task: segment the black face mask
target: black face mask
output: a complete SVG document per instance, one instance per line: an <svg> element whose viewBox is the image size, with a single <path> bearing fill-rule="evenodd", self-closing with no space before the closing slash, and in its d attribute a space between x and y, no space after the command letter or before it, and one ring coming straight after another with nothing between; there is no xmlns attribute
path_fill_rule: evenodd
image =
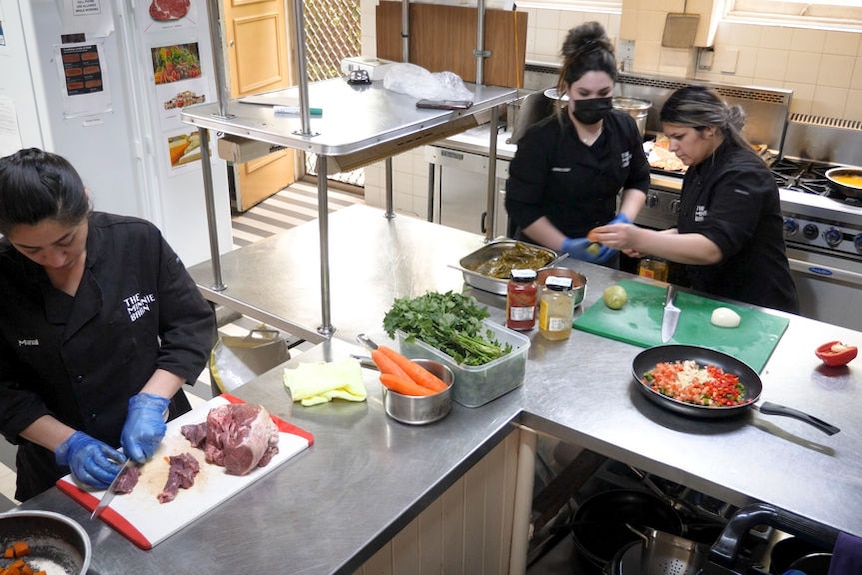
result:
<svg viewBox="0 0 862 575"><path fill-rule="evenodd" d="M573 114L578 121L586 125L590 125L595 124L600 121L609 113L612 108L612 97L596 98L582 100L575 100Z"/></svg>

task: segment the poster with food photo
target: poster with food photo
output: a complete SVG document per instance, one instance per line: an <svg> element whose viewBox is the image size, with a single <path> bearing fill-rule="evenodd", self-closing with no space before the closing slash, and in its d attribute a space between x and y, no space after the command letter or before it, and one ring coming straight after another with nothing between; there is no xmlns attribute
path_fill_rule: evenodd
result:
<svg viewBox="0 0 862 575"><path fill-rule="evenodd" d="M180 168L198 161L201 159L200 134L195 128L186 132L173 135L168 137L168 145L170 166L172 170Z"/></svg>
<svg viewBox="0 0 862 575"><path fill-rule="evenodd" d="M156 87L156 93L157 99L160 104L158 111L163 129L167 130L179 128L182 124L180 113L185 107L206 102L208 98L206 94L208 87L205 79L199 77L186 82L165 84Z"/></svg>
<svg viewBox="0 0 862 575"><path fill-rule="evenodd" d="M197 26L199 1L195 0L147 0L138 4L139 16L138 20L143 28L144 32L183 28L192 28Z"/></svg>
<svg viewBox="0 0 862 575"><path fill-rule="evenodd" d="M156 85L166 84L201 77L201 69L197 42L179 44L151 48L154 81Z"/></svg>

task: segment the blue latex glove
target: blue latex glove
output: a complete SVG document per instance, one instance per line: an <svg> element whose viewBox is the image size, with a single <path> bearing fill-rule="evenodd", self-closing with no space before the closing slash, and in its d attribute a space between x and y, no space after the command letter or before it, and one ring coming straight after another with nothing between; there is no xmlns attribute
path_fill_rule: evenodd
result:
<svg viewBox="0 0 862 575"><path fill-rule="evenodd" d="M166 429L165 422L170 399L147 393L140 393L130 398L128 412L121 436L121 441L125 454L130 458L139 463L143 463L150 459L165 435Z"/></svg>
<svg viewBox="0 0 862 575"><path fill-rule="evenodd" d="M600 245L598 252L591 253L587 249L594 243L586 238L568 238L563 242L562 250L567 253L573 258L592 263L603 263L612 258L616 250Z"/></svg>
<svg viewBox="0 0 862 575"><path fill-rule="evenodd" d="M55 451L56 462L60 465L69 465L72 474L78 481L94 487L103 489L107 488L119 472L122 464L127 459L123 454L104 443L80 431L76 431L62 444Z"/></svg>
<svg viewBox="0 0 862 575"><path fill-rule="evenodd" d="M607 225L618 224L631 224L632 222L626 215L620 212L610 221L609 221Z"/></svg>

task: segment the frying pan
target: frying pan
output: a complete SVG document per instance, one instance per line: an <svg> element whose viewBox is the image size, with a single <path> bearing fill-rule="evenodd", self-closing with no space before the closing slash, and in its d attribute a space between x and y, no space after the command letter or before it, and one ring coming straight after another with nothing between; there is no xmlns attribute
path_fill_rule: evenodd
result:
<svg viewBox="0 0 862 575"><path fill-rule="evenodd" d="M794 409L769 402L764 402L759 406L755 405L762 392L762 382L758 374L747 364L727 354L704 347L688 345L663 345L649 348L637 354L632 363L632 373L639 387L649 400L664 408L682 415L701 419L724 418L739 415L749 409L756 409L764 414L790 417L807 423L829 435L840 432L838 428L809 414ZM702 366L710 364L720 368L725 372L737 375L744 388L743 403L735 406L713 407L687 403L664 395L654 390L645 382L644 374L654 368L658 363L679 361L693 360Z"/></svg>
<svg viewBox="0 0 862 575"><path fill-rule="evenodd" d="M844 167L838 167L826 170L825 175L831 186L844 195L853 198L858 198L862 197L862 188L857 187L845 184L835 179L844 176L849 176L862 177L862 169L858 168Z"/></svg>

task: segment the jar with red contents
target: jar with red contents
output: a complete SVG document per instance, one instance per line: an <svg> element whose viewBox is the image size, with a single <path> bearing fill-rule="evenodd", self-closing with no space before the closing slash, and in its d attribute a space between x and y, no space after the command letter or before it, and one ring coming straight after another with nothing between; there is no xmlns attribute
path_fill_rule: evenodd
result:
<svg viewBox="0 0 862 575"><path fill-rule="evenodd" d="M506 306L507 314L506 326L512 330L526 331L531 330L535 327L536 317L536 310L538 295L538 289L535 270L529 269L513 269L510 273L510 278L507 288Z"/></svg>

